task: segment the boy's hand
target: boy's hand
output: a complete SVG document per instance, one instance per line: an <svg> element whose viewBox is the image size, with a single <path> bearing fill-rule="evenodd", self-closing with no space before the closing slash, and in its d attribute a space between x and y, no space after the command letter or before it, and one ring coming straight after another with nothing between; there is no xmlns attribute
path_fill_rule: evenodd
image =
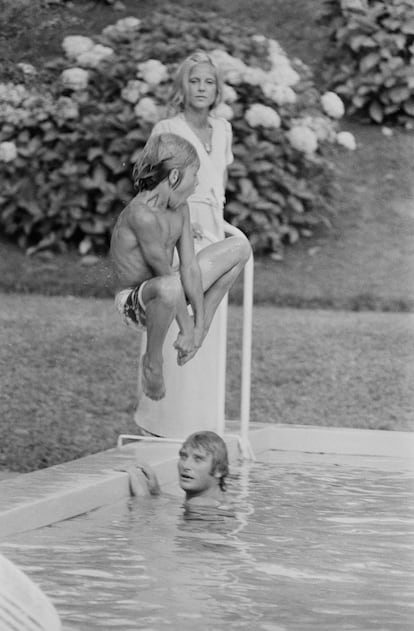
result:
<svg viewBox="0 0 414 631"><path fill-rule="evenodd" d="M197 223L192 223L191 225L192 235L194 239L200 240L202 239L204 235L203 230L201 224Z"/></svg>
<svg viewBox="0 0 414 631"><path fill-rule="evenodd" d="M175 341L173 346L177 350L179 354L186 354L191 353L194 349L195 344L194 343L194 328L190 332L184 333L180 332L177 337L176 341Z"/></svg>
<svg viewBox="0 0 414 631"><path fill-rule="evenodd" d="M177 365L182 366L190 360L196 353L199 347L195 343L195 334L196 330L194 329L191 334L185 335L181 333L179 334L175 343L174 342L174 347L177 351Z"/></svg>

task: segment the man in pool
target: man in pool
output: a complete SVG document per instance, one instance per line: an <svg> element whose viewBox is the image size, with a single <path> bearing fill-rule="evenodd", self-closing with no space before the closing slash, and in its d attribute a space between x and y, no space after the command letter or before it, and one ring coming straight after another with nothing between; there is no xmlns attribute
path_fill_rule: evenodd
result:
<svg viewBox="0 0 414 631"><path fill-rule="evenodd" d="M112 234L110 252L117 281L115 303L125 323L147 328L147 346L142 361L142 385L144 394L155 401L165 397L165 386L163 372L163 345L172 320L176 319L180 331L173 346L177 351L177 363L182 366L193 357L203 342L218 306L242 270L250 255L250 245L246 238L232 237L204 248L196 258L191 229L187 199L196 190L199 159L193 144L174 134L166 133L150 137L134 169L134 183L138 193L121 213ZM174 264L175 248L178 254L179 264ZM192 309L192 315L188 312L187 301Z"/></svg>
<svg viewBox="0 0 414 631"><path fill-rule="evenodd" d="M226 445L222 438L212 431L200 431L192 434L186 439L179 450L178 471L178 482L185 495L184 508L197 507L211 507L219 508L223 506L224 494L226 487L226 478L229 472L228 454ZM128 470L131 495L144 495L146 490L152 495L157 495L161 492L155 473L148 465L137 465Z"/></svg>

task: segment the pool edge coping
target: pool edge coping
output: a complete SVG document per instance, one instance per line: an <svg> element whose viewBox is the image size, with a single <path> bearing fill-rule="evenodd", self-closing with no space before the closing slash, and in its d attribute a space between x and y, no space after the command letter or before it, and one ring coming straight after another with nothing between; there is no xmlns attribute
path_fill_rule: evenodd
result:
<svg viewBox="0 0 414 631"><path fill-rule="evenodd" d="M179 493L176 477L177 443L138 442L111 449L55 466L0 481L0 540L12 535L42 527L73 517L128 497L130 493L126 469L136 461L149 463L155 470L162 487L173 493ZM264 424L255 427L249 433L249 442L255 457L270 449L277 451L364 456L376 456L414 460L414 433L302 425ZM237 424L231 422L224 437L228 446L230 461L234 462L240 455L240 445L237 435Z"/></svg>

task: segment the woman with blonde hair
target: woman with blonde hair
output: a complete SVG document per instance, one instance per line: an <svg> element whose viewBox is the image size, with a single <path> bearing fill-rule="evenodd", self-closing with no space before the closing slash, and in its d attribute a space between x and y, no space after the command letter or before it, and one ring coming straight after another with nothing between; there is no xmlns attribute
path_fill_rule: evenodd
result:
<svg viewBox="0 0 414 631"><path fill-rule="evenodd" d="M153 127L152 135L167 132L183 136L195 146L200 160L200 168L198 176L199 183L195 192L189 199L190 215L195 235L201 240L202 236L210 235L217 239L224 239L223 211L225 199L225 189L227 178L227 167L233 160L232 147L232 128L228 121L214 114L214 109L222 102L223 84L219 71L208 54L202 51L196 51L182 62L177 71L173 85L169 106L172 116L159 122ZM197 243L197 250L203 244Z"/></svg>

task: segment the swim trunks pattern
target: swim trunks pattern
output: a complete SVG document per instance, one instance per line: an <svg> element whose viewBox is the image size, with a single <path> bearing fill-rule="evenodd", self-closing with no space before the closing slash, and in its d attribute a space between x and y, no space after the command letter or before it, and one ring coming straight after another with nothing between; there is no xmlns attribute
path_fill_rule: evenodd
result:
<svg viewBox="0 0 414 631"><path fill-rule="evenodd" d="M140 329L144 329L146 325L146 318L145 309L142 300L142 291L145 283L136 288L131 290L122 290L115 296L115 305L117 310L127 325L134 325Z"/></svg>
<svg viewBox="0 0 414 631"><path fill-rule="evenodd" d="M124 316L135 324L137 325L146 326L146 316L145 311L142 306L140 298L140 287L133 289L127 298L124 305Z"/></svg>

